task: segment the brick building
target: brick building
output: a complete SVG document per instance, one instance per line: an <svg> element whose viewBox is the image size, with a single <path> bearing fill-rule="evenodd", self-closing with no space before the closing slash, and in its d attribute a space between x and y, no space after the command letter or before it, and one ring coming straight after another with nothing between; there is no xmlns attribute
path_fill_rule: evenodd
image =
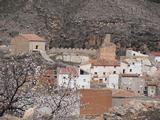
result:
<svg viewBox="0 0 160 120"><path fill-rule="evenodd" d="M101 115L109 110L112 106L112 92L111 90L103 89L83 89L81 90L80 91L81 96L80 99L81 106L80 109L80 115Z"/></svg>

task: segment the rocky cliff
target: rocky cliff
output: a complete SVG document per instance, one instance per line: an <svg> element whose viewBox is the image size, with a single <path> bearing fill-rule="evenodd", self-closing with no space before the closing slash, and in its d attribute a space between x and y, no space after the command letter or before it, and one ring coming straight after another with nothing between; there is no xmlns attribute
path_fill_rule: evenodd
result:
<svg viewBox="0 0 160 120"><path fill-rule="evenodd" d="M99 47L103 39L102 39L106 33L111 33L113 37L113 41L121 48L132 47L138 50L146 51L151 50L160 50L160 5L159 0L0 0L0 38L7 43L10 39L13 36L20 32L21 33L34 33L47 37L50 47L67 47L90 48L95 48Z"/></svg>

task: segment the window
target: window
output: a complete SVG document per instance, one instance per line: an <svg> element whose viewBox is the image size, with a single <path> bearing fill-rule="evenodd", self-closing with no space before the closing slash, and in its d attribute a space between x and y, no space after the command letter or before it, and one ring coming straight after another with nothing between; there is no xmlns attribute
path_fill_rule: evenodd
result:
<svg viewBox="0 0 160 120"><path fill-rule="evenodd" d="M97 72L94 72L95 75L97 75Z"/></svg>
<svg viewBox="0 0 160 120"><path fill-rule="evenodd" d="M103 79L99 79L99 82L103 82Z"/></svg>
<svg viewBox="0 0 160 120"><path fill-rule="evenodd" d="M66 79L66 77L63 77L63 79Z"/></svg>
<svg viewBox="0 0 160 120"><path fill-rule="evenodd" d="M103 72L103 75L107 74L105 73L107 72Z"/></svg>
<svg viewBox="0 0 160 120"><path fill-rule="evenodd" d="M105 81L107 81L107 78L105 78Z"/></svg>
<svg viewBox="0 0 160 120"><path fill-rule="evenodd" d="M130 69L130 72L132 72L132 69Z"/></svg>
<svg viewBox="0 0 160 120"><path fill-rule="evenodd" d="M135 56L135 53L132 55Z"/></svg>
<svg viewBox="0 0 160 120"><path fill-rule="evenodd" d="M113 71L113 74L116 74L116 71Z"/></svg>
<svg viewBox="0 0 160 120"><path fill-rule="evenodd" d="M132 64L135 65L134 61Z"/></svg>
<svg viewBox="0 0 160 120"><path fill-rule="evenodd" d="M123 69L123 73L125 73L125 69Z"/></svg>
<svg viewBox="0 0 160 120"><path fill-rule="evenodd" d="M128 66L129 67L130 67L129 63Z"/></svg>
<svg viewBox="0 0 160 120"><path fill-rule="evenodd" d="M38 45L37 44L35 49L38 49Z"/></svg>

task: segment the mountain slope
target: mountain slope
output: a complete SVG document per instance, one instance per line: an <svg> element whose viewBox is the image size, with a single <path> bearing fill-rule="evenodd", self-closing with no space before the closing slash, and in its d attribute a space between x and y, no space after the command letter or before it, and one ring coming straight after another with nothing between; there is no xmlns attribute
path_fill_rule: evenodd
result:
<svg viewBox="0 0 160 120"><path fill-rule="evenodd" d="M1 39L5 41L9 41L11 36L13 36L18 32L33 32L37 34L44 35L49 41L50 47L76 47L95 48L99 47L105 34L109 33L113 34L113 41L118 45L120 44L122 48L128 47L132 47L138 50L146 51L148 50L159 50L160 48L160 5L157 1L159 0L44 0L46 1L40 0L0 0L0 33Z"/></svg>

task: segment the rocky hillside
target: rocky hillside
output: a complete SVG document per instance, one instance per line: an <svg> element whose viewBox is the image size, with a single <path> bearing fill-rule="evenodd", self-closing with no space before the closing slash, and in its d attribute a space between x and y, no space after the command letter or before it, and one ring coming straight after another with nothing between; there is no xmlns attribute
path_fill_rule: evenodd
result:
<svg viewBox="0 0 160 120"><path fill-rule="evenodd" d="M48 39L50 47L76 47L91 48L95 48L99 47L105 34L109 33L113 34L113 41L122 48L131 47L135 48L135 49L144 51L151 50L160 50L160 5L159 0L0 0L0 38L7 43L10 39L10 38L18 33L29 33L33 32L40 35L44 36Z"/></svg>

